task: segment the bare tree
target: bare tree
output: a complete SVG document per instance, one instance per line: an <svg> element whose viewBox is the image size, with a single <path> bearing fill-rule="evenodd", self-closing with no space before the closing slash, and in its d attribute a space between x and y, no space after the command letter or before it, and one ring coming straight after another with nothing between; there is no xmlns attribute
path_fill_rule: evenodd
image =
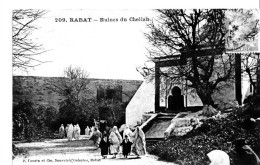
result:
<svg viewBox="0 0 260 165"><path fill-rule="evenodd" d="M64 69L64 77L58 80L51 89L52 90L64 96L70 101L76 103L76 102L79 103L81 99L81 98L85 96L84 93L89 92L90 92L89 88L88 84L89 85L90 80L88 79L89 73L80 67L75 67L69 66Z"/></svg>
<svg viewBox="0 0 260 165"><path fill-rule="evenodd" d="M174 66L162 69L160 71L162 78L169 80L173 83L178 84L184 84L186 79L188 82L188 88L195 90L203 103L204 104L213 104L212 95L214 91L222 89L227 83L222 83L232 81L234 78L234 72L235 66L234 59L234 55L229 54L225 54L225 42L227 31L225 10L207 9L199 9L189 10L178 9L174 10L156 10L159 14L158 19L147 25L151 32L144 34L151 46L148 49L149 56L150 61L154 61L156 57L165 57L174 56L177 54L181 54L181 60L183 60L187 63L184 65ZM154 76L154 68L145 66L139 70L145 77ZM250 37L250 35L246 35L245 36Z"/></svg>
<svg viewBox="0 0 260 165"><path fill-rule="evenodd" d="M241 59L242 63L242 70L243 76L245 79L248 78L250 83L253 87L253 94L257 93L256 92L256 85L257 73L259 65L259 54L249 53L251 52L243 54Z"/></svg>
<svg viewBox="0 0 260 165"><path fill-rule="evenodd" d="M20 9L22 10L13 10L12 17L12 31L13 61L13 65L14 69L21 69L27 71L27 68L32 68L44 62L39 60L35 57L41 54L45 51L42 46L42 45L37 43L36 41L31 38L32 34L33 31L37 29L37 28L34 24L38 19L42 18L45 13L46 15L46 11L42 10L34 10L30 9L26 10Z"/></svg>
<svg viewBox="0 0 260 165"><path fill-rule="evenodd" d="M95 96L94 98L92 92L90 89L90 83L89 74L86 70L82 69L84 68L78 67L69 66L64 69L63 77L56 79L56 82L52 83L49 89L59 94L65 98L59 104L59 114L58 114L60 122L65 123L74 123L74 124L78 123L81 127L81 128L86 127L86 124L90 124L93 120L98 118L99 114L97 106Z"/></svg>

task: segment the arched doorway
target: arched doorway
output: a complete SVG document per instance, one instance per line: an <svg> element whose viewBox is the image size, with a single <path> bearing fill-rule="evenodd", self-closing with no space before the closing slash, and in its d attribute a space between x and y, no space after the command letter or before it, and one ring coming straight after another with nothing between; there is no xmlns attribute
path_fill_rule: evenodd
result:
<svg viewBox="0 0 260 165"><path fill-rule="evenodd" d="M184 109L184 96L180 93L182 93L181 90L178 86L174 86L171 91L171 95L169 96L167 102L168 100L168 106L167 111L170 112L176 112L183 111Z"/></svg>

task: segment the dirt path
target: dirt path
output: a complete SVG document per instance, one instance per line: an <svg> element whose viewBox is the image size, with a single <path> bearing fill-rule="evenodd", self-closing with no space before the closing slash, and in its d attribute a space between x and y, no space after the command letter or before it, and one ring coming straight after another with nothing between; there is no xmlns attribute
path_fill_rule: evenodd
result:
<svg viewBox="0 0 260 165"><path fill-rule="evenodd" d="M76 140L69 142L65 139L58 139L41 142L23 143L16 144L17 147L25 149L28 151L28 155L20 155L16 157L13 161L13 165L25 165L29 164L31 165L50 164L54 165L63 164L101 164L108 165L106 164L121 165L126 165L153 164L164 165L168 164L175 165L172 163L157 160L156 156L149 155L149 154L138 159L135 155L130 155L128 159L125 159L122 155L118 155L116 159L112 159L110 154L107 159L102 159L100 153L100 149L98 149L92 144L94 143L87 138L89 137L81 136L80 140Z"/></svg>

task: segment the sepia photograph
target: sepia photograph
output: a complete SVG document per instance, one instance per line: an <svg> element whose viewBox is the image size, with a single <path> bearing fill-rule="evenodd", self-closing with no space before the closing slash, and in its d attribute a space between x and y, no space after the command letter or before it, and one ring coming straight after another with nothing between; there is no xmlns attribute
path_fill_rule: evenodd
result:
<svg viewBox="0 0 260 165"><path fill-rule="evenodd" d="M260 34L260 10L257 6L253 8L181 8L125 9L72 9L12 8L12 103L12 165L57 164L115 164L202 165L260 165Z"/></svg>

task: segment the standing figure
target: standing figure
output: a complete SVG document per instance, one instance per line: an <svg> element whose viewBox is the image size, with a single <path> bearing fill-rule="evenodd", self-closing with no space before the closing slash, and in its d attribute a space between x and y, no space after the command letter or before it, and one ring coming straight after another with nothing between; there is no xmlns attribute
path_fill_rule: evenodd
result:
<svg viewBox="0 0 260 165"><path fill-rule="evenodd" d="M88 126L87 126L85 130L85 135L89 135L90 134L90 130Z"/></svg>
<svg viewBox="0 0 260 165"><path fill-rule="evenodd" d="M260 160L257 154L252 150L250 146L246 144L246 140L244 139L237 139L235 143L235 150L237 154L237 156L234 162L235 165L260 165Z"/></svg>
<svg viewBox="0 0 260 165"><path fill-rule="evenodd" d="M133 133L128 126L126 126L123 132L123 137L125 138L127 135L130 142L131 141L132 141L129 137L132 137L133 135Z"/></svg>
<svg viewBox="0 0 260 165"><path fill-rule="evenodd" d="M122 138L118 131L117 126L114 126L112 129L112 130L109 136L109 142L111 143L110 148L111 154L115 155L111 158L116 158L116 156L120 150L120 145L122 142Z"/></svg>
<svg viewBox="0 0 260 165"><path fill-rule="evenodd" d="M112 131L112 130L113 129L108 126L107 125L105 129L108 136L109 136ZM110 155L111 155L111 151L109 146L109 152L108 150L109 154Z"/></svg>
<svg viewBox="0 0 260 165"><path fill-rule="evenodd" d="M92 136L94 131L94 126L90 127L90 136Z"/></svg>
<svg viewBox="0 0 260 165"><path fill-rule="evenodd" d="M65 129L65 137L68 137L68 131L69 125L68 123Z"/></svg>
<svg viewBox="0 0 260 165"><path fill-rule="evenodd" d="M78 140L79 140L80 132L81 131L79 125L77 123L75 130L75 139Z"/></svg>
<svg viewBox="0 0 260 165"><path fill-rule="evenodd" d="M137 126L133 135L134 136L133 139L132 152L137 155L137 157L141 156L146 154L146 148L145 135L141 128L138 126Z"/></svg>
<svg viewBox="0 0 260 165"><path fill-rule="evenodd" d="M95 130L95 126L92 126L91 128L92 134Z"/></svg>
<svg viewBox="0 0 260 165"><path fill-rule="evenodd" d="M73 128L73 134L72 138L75 139L77 139L75 137L76 129L76 125L74 125Z"/></svg>
<svg viewBox="0 0 260 165"><path fill-rule="evenodd" d="M95 127L94 126L94 130L91 137L90 136L90 140L93 140L94 145L98 147L102 136L100 131Z"/></svg>
<svg viewBox="0 0 260 165"><path fill-rule="evenodd" d="M92 131L92 127L90 125L89 130L89 134L91 138L93 132Z"/></svg>
<svg viewBox="0 0 260 165"><path fill-rule="evenodd" d="M96 126L95 129L94 129L96 133L96 135L98 138L96 142L96 145L99 146L100 140L101 142L102 135L98 128Z"/></svg>
<svg viewBox="0 0 260 165"><path fill-rule="evenodd" d="M131 152L131 148L132 142L130 142L128 135L125 135L123 142L121 144L123 147L123 154L126 159L127 157L130 153Z"/></svg>
<svg viewBox="0 0 260 165"><path fill-rule="evenodd" d="M60 138L64 138L65 134L65 132L63 124L61 124L61 127L59 129L59 134Z"/></svg>
<svg viewBox="0 0 260 165"><path fill-rule="evenodd" d="M99 147L101 150L101 155L104 159L108 157L107 156L109 153L109 145L110 145L107 133L106 132L105 130L104 132L100 142Z"/></svg>
<svg viewBox="0 0 260 165"><path fill-rule="evenodd" d="M68 140L71 141L72 141L73 135L73 125L71 124L69 124L68 131L68 135L67 133L68 137Z"/></svg>
<svg viewBox="0 0 260 165"><path fill-rule="evenodd" d="M94 119L94 125L97 129L98 127L98 131L100 128L100 122L99 121Z"/></svg>

